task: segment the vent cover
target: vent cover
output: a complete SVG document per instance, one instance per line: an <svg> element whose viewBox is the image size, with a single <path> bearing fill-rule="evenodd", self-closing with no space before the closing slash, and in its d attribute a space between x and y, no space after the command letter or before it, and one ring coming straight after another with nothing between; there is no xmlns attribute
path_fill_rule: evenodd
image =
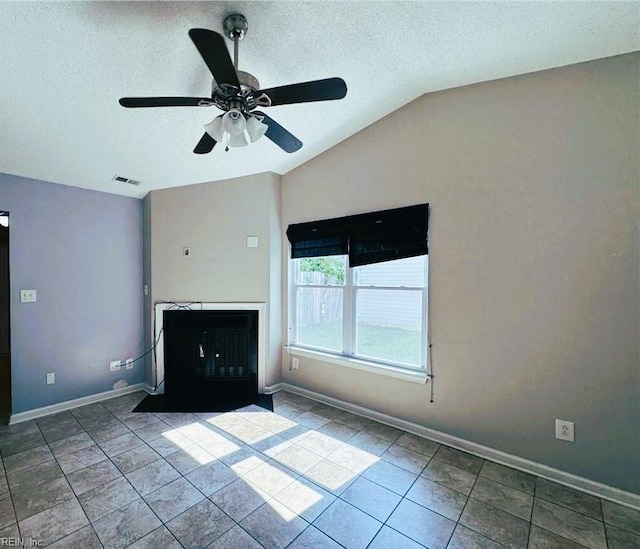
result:
<svg viewBox="0 0 640 549"><path fill-rule="evenodd" d="M130 179L119 175L115 175L113 178L114 181L131 184L132 185L136 185L136 186L140 184L139 180Z"/></svg>

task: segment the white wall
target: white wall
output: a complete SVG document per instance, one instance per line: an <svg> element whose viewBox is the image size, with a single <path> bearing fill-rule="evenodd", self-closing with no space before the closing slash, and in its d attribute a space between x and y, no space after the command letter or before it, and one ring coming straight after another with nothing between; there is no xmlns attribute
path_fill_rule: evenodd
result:
<svg viewBox="0 0 640 549"><path fill-rule="evenodd" d="M270 173L216 182L152 191L147 198L147 238L150 247L147 282L150 286L150 305L158 301L192 302L263 302L267 304L267 368L265 374L266 386L280 381L281 311L281 271L280 176ZM257 236L260 242L258 248L247 248L246 236ZM183 257L183 246L191 249L191 257Z"/></svg>
<svg viewBox="0 0 640 549"><path fill-rule="evenodd" d="M435 402L428 404L428 387L302 358L298 373L284 367L282 380L623 489L640 494L640 411L638 202L639 188L639 55L633 54L425 95L283 177L283 225L426 202L430 202L430 316ZM555 417L576 422L576 442L571 444L554 439Z"/></svg>

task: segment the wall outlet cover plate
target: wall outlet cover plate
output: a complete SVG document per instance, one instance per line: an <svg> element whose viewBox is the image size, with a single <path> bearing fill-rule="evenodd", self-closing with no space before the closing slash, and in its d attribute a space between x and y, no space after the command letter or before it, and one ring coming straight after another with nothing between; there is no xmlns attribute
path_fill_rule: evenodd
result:
<svg viewBox="0 0 640 549"><path fill-rule="evenodd" d="M28 289L26 290L20 290L20 299L21 303L29 303L36 302L37 300L37 291L34 289Z"/></svg>
<svg viewBox="0 0 640 549"><path fill-rule="evenodd" d="M574 442L574 423L566 420L556 419L555 425L556 437L558 439L567 441Z"/></svg>

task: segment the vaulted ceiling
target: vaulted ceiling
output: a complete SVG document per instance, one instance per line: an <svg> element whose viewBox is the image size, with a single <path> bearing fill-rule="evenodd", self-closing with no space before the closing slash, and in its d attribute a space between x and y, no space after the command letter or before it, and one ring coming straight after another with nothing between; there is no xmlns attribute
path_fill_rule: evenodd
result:
<svg viewBox="0 0 640 549"><path fill-rule="evenodd" d="M268 171L284 174L424 93L640 50L640 2L460 2L390 1L162 2L0 2L0 172L142 198L149 190L217 180ZM262 88L338 76L346 81L349 91L343 100L271 107L267 113L305 143L296 153L288 154L264 138L244 148L215 148L210 154L196 155L192 151L203 133L203 126L221 113L216 107L125 109L117 103L122 96L210 96L212 76L187 33L194 26L222 32L223 17L236 11L245 14L250 29L240 44L239 68L256 76ZM139 187L113 181L115 174L141 181Z"/></svg>

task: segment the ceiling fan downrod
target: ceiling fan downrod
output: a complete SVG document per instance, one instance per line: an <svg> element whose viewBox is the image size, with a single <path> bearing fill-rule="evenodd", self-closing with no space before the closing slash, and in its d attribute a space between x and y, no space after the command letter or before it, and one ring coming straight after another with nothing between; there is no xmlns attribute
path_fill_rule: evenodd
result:
<svg viewBox="0 0 640 549"><path fill-rule="evenodd" d="M238 70L238 54L239 50L238 45L239 41L243 39L248 29L248 24L246 18L241 14L235 13L225 17L223 24L223 29L226 37L234 42L234 66L237 72Z"/></svg>

